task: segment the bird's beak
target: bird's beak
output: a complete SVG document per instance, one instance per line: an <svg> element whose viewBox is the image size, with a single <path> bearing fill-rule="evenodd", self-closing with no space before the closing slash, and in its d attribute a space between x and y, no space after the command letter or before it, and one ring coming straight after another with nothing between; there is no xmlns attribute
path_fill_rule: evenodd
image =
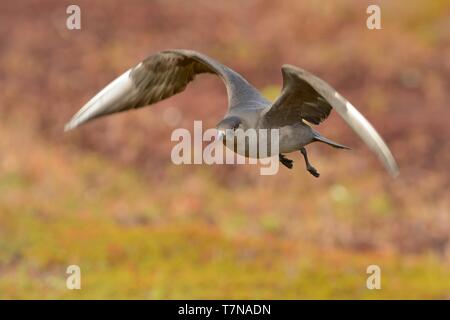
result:
<svg viewBox="0 0 450 320"><path fill-rule="evenodd" d="M219 141L220 141L224 139L225 135L226 135L224 130L219 130L217 131L216 140Z"/></svg>

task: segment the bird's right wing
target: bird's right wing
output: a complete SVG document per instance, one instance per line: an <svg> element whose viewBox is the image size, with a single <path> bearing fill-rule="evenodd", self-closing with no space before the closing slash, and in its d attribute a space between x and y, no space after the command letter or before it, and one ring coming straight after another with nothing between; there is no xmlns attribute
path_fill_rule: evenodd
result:
<svg viewBox="0 0 450 320"><path fill-rule="evenodd" d="M299 123L300 119L305 119L313 123L318 124L325 119L333 108L378 157L391 175L396 176L399 172L396 162L389 148L375 129L369 122L350 102L340 95L337 91L324 81L316 76L304 70L291 65L285 65L282 67L283 77L283 90L281 95L274 103L265 115L265 120L269 125L273 124L279 126L290 124L294 121Z"/></svg>
<svg viewBox="0 0 450 320"><path fill-rule="evenodd" d="M160 52L148 57L141 63L129 70L109 84L81 108L65 126L66 131L77 127L82 124L99 117L127 110L146 106L168 98L184 90L197 74L210 73L218 75L223 81L227 89L229 104L230 109L237 107L242 100L258 98L259 94L244 78L234 71L203 54L189 50L171 50Z"/></svg>

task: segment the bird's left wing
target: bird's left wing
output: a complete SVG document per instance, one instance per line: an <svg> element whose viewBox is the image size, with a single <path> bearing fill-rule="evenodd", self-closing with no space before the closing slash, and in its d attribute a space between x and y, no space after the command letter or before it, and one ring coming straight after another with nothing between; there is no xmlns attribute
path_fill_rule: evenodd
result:
<svg viewBox="0 0 450 320"><path fill-rule="evenodd" d="M332 108L336 111L380 159L390 174L394 176L398 175L398 167L394 158L388 147L376 130L362 114L347 100L343 97L333 88L323 80L304 70L290 65L284 65L282 68L283 80L283 89L281 94L264 116L264 120L271 126L282 126L294 123L304 119L315 124L318 124L328 117Z"/></svg>
<svg viewBox="0 0 450 320"><path fill-rule="evenodd" d="M259 95L256 89L251 86L244 78L234 71L205 55L191 50L168 50L151 55L135 67L127 71L108 85L83 106L64 127L66 131L99 117L127 110L146 106L168 98L184 90L188 83L192 82L197 74L210 73L218 75L223 81L227 89L229 104L229 109L236 108L243 99L253 99Z"/></svg>
<svg viewBox="0 0 450 320"><path fill-rule="evenodd" d="M312 85L298 74L299 69L286 65L282 66L283 88L281 94L269 109L265 115L265 119L271 126L282 126L297 123L302 119L304 119L311 123L318 124L324 120L329 116L332 106L317 91Z"/></svg>

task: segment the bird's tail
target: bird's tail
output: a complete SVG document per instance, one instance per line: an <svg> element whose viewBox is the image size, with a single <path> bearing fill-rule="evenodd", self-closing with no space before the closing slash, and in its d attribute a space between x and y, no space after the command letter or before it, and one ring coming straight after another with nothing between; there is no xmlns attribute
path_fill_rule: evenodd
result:
<svg viewBox="0 0 450 320"><path fill-rule="evenodd" d="M329 145L335 148L344 149L351 149L351 148L333 141L329 139L324 137L317 132L315 132L314 135L314 141L318 141Z"/></svg>

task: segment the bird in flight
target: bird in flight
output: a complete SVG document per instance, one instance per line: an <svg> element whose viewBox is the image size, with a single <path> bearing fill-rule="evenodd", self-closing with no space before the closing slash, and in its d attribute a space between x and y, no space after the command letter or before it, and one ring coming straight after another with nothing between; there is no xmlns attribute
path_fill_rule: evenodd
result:
<svg viewBox="0 0 450 320"><path fill-rule="evenodd" d="M191 50L166 50L150 56L133 68L127 71L103 89L81 108L65 126L65 131L71 130L93 119L115 113L150 105L179 93L199 74L206 73L214 74L220 77L226 86L228 98L228 110L224 117L217 125L218 137L223 139L237 130L260 129L279 129L279 161L290 170L294 163L283 154L299 151L304 156L307 171L319 178L319 174L309 161L305 146L313 142L321 142L339 149L349 148L326 138L308 124L318 125L329 116L333 108L377 156L391 175L396 176L399 172L395 159L380 135L368 121L354 106L323 80L300 68L290 65L282 65L283 88L280 95L273 103L264 98L259 91L237 72L205 55ZM233 152L237 150L232 144Z"/></svg>

